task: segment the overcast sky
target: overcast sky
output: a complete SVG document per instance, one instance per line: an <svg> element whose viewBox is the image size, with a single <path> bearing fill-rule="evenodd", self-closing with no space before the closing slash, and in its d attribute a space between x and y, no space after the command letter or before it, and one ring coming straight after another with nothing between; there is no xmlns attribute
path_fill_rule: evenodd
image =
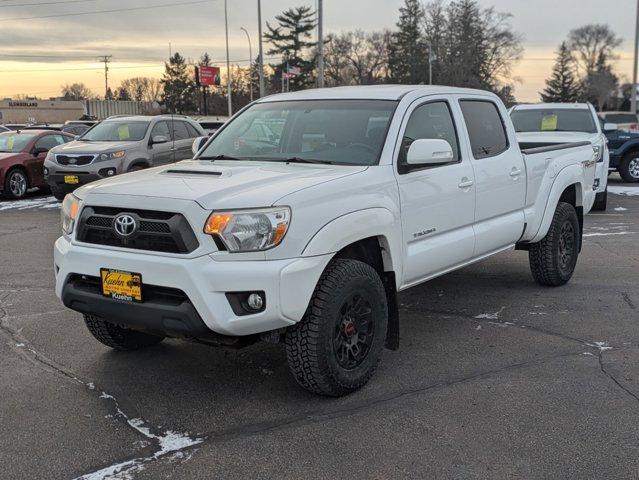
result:
<svg viewBox="0 0 639 480"><path fill-rule="evenodd" d="M59 94L61 83L83 82L101 95L104 90L103 71L95 60L98 55L113 55L109 83L115 87L124 78L141 75L160 76L170 47L188 57L197 58L206 50L215 61L225 59L223 0L213 0L195 4L192 0L8 0L0 0L0 98L18 94L53 96ZM589 23L607 23L624 41L616 72L627 79L631 76L632 47L636 2L628 0L480 0L481 5L513 14L512 23L515 30L524 36L524 57L513 72L522 80L516 87L516 95L519 101L536 100L553 63L554 50L571 29ZM324 0L326 33L357 29L371 30L394 27L402 0ZM229 30L232 60L245 61L249 59L247 39L239 27L246 27L252 35L254 54L257 48L257 27L256 0L229 0ZM315 6L315 0L263 0L263 21L271 21L276 14L289 7L304 5ZM29 18L78 12L91 12L140 7L142 10L49 18ZM166 9L156 6L172 4ZM36 55L55 56L47 58Z"/></svg>

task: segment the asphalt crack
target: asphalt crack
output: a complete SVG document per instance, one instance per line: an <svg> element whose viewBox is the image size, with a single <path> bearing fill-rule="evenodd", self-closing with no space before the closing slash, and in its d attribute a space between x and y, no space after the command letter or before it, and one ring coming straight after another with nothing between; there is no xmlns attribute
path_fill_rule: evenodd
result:
<svg viewBox="0 0 639 480"><path fill-rule="evenodd" d="M9 292L0 299L0 336L4 337L18 354L25 360L49 373L55 374L76 385L83 386L88 393L100 401L107 404L107 408L112 417L144 438L150 445L144 447L135 455L112 464L93 469L88 473L76 477L85 480L122 479L129 479L131 474L143 470L147 464L162 458L175 458L183 452L190 450L204 441L204 437L191 437L190 435L169 430L161 430L151 425L140 417L130 415L124 412L116 398L99 387L93 382L83 380L69 369L36 350L30 342L22 335L21 331L9 324L7 311L3 304L10 294Z"/></svg>
<svg viewBox="0 0 639 480"><path fill-rule="evenodd" d="M620 388L622 390L631 397L639 403L639 395L636 394L631 390L618 381L616 377L606 370L604 365L603 358L604 352L599 352L598 359L601 372Z"/></svg>

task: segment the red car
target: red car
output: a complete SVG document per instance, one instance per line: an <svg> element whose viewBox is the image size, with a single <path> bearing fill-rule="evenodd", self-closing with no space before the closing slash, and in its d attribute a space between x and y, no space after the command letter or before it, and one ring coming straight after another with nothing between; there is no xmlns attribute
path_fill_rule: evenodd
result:
<svg viewBox="0 0 639 480"><path fill-rule="evenodd" d="M48 130L26 130L20 131L0 132L0 191L6 198L17 199L24 197L28 189L36 187L45 187L43 165L47 152L55 146L72 141L74 137L66 133Z"/></svg>

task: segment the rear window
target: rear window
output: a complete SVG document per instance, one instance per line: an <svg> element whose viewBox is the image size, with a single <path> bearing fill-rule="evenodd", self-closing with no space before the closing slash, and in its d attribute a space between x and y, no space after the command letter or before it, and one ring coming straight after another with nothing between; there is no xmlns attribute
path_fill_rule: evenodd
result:
<svg viewBox="0 0 639 480"><path fill-rule="evenodd" d="M605 122L610 123L624 124L631 123L638 123L638 119L637 116L630 113L626 114L620 113L622 114L606 114L604 117Z"/></svg>
<svg viewBox="0 0 639 480"><path fill-rule="evenodd" d="M590 109L559 109L541 108L539 109L526 109L514 110L511 114L511 118L517 132L570 132L597 133L596 126Z"/></svg>
<svg viewBox="0 0 639 480"><path fill-rule="evenodd" d="M490 157L498 155L508 149L508 141L505 129L500 115L496 105L492 102L488 101L464 100L460 104L465 121L469 137L474 158L478 159Z"/></svg>

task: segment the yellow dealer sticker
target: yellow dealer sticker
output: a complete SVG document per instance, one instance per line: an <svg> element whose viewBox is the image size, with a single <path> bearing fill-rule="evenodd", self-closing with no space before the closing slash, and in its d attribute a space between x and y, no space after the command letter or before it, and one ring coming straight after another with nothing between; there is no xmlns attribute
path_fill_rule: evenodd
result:
<svg viewBox="0 0 639 480"><path fill-rule="evenodd" d="M127 124L118 126L118 136L120 140L127 140L130 138L130 134L129 129Z"/></svg>
<svg viewBox="0 0 639 480"><path fill-rule="evenodd" d="M557 115L551 114L553 115L546 115L542 117L541 124L541 130L544 131L553 131L557 129L558 119Z"/></svg>

